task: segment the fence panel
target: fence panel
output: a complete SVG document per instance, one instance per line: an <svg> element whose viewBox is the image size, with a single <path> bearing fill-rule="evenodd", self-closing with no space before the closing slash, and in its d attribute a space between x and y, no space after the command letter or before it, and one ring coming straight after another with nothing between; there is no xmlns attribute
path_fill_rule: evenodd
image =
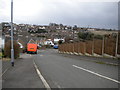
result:
<svg viewBox="0 0 120 90"><path fill-rule="evenodd" d="M71 51L73 54L74 52L74 43L71 43L71 48L72 46Z"/></svg>
<svg viewBox="0 0 120 90"><path fill-rule="evenodd" d="M69 43L66 43L66 52L70 51L69 50Z"/></svg>
<svg viewBox="0 0 120 90"><path fill-rule="evenodd" d="M102 40L96 39L94 41L94 53L101 55L102 55Z"/></svg>
<svg viewBox="0 0 120 90"><path fill-rule="evenodd" d="M76 41L74 44L74 52L78 53L78 43Z"/></svg>
<svg viewBox="0 0 120 90"><path fill-rule="evenodd" d="M74 47L72 42L71 45L71 52L74 53L74 49L73 51Z"/></svg>
<svg viewBox="0 0 120 90"><path fill-rule="evenodd" d="M58 51L61 51L61 45L59 45Z"/></svg>
<svg viewBox="0 0 120 90"><path fill-rule="evenodd" d="M64 52L66 52L66 44L64 44Z"/></svg>
<svg viewBox="0 0 120 90"><path fill-rule="evenodd" d="M120 56L120 31L118 34L118 53Z"/></svg>
<svg viewBox="0 0 120 90"><path fill-rule="evenodd" d="M68 46L69 50L68 48L68 52L71 52L71 46L69 42Z"/></svg>
<svg viewBox="0 0 120 90"><path fill-rule="evenodd" d="M86 41L86 53L93 55L92 54L92 49L93 41Z"/></svg>
<svg viewBox="0 0 120 90"><path fill-rule="evenodd" d="M61 48L62 53L64 50L63 49L64 47L62 43Z"/></svg>
<svg viewBox="0 0 120 90"><path fill-rule="evenodd" d="M64 45L64 52L66 52L66 42Z"/></svg>
<svg viewBox="0 0 120 90"><path fill-rule="evenodd" d="M112 38L107 38L106 36L105 40L105 44L104 47L105 45L104 49L104 53L110 55L115 56L116 43L116 39Z"/></svg>
<svg viewBox="0 0 120 90"><path fill-rule="evenodd" d="M85 42L79 42L78 46L79 44L79 47L78 52L82 54L85 54Z"/></svg>

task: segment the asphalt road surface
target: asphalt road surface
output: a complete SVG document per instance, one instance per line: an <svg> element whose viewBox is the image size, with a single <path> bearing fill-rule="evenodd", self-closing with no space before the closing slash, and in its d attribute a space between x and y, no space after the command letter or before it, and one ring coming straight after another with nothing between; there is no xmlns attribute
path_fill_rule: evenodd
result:
<svg viewBox="0 0 120 90"><path fill-rule="evenodd" d="M30 55L31 54L26 54L21 57L24 59L19 60L15 63L15 67L10 68L3 76L3 88L46 88L89 88L118 88L118 84L120 84L120 83L118 80L118 66L116 66L104 64L97 63L89 61L87 60L92 60L93 58L80 56L71 55L67 55L58 53L57 49L48 49L44 50L40 50L39 49L38 54L34 54ZM95 60L99 59L98 58L94 58L94 61Z"/></svg>
<svg viewBox="0 0 120 90"><path fill-rule="evenodd" d="M84 60L84 58L81 59L77 57L78 58L73 57L72 59L71 55L64 56L64 54L59 54L57 50L49 49L47 50L43 50L39 51L39 52L34 58L34 60L38 68L41 72L47 82L50 86L52 88L118 88L118 84L120 83L118 80L118 66L114 66L103 64L96 63L92 62L87 62L89 61ZM88 57L87 57L87 59L93 59Z"/></svg>

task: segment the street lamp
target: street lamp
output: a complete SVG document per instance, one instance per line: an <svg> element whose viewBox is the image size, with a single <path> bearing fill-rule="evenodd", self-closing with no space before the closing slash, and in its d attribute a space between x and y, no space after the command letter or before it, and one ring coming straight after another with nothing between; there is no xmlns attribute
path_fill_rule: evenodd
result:
<svg viewBox="0 0 120 90"><path fill-rule="evenodd" d="M11 65L14 66L14 53L13 40L13 0L11 0Z"/></svg>

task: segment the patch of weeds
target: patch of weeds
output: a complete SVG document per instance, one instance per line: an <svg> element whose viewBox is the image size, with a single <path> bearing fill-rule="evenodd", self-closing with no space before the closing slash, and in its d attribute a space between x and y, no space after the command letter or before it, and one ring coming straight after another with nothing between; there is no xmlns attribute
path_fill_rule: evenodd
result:
<svg viewBox="0 0 120 90"><path fill-rule="evenodd" d="M98 61L100 62L96 61L95 62L99 64L104 64L114 66L119 66L115 64L112 64L104 62Z"/></svg>
<svg viewBox="0 0 120 90"><path fill-rule="evenodd" d="M12 59L8 58L2 58L3 61L10 61Z"/></svg>
<svg viewBox="0 0 120 90"><path fill-rule="evenodd" d="M96 63L101 64L107 64L104 62L98 61L100 62L96 61L95 60Z"/></svg>

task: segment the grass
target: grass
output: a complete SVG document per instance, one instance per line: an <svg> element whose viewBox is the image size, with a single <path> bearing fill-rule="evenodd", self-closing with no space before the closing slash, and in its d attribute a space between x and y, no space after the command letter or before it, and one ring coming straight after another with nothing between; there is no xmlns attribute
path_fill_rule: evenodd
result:
<svg viewBox="0 0 120 90"><path fill-rule="evenodd" d="M10 58L2 58L3 61L10 61Z"/></svg>
<svg viewBox="0 0 120 90"><path fill-rule="evenodd" d="M95 60L96 63L101 64L107 64L104 62L98 61L100 62L96 61Z"/></svg>
<svg viewBox="0 0 120 90"><path fill-rule="evenodd" d="M95 63L102 64L110 65L114 66L118 66L119 65L108 63L100 61L94 61Z"/></svg>
<svg viewBox="0 0 120 90"><path fill-rule="evenodd" d="M0 52L0 56L2 56L2 52Z"/></svg>
<svg viewBox="0 0 120 90"><path fill-rule="evenodd" d="M0 54L0 59L1 59L3 55L1 51Z"/></svg>
<svg viewBox="0 0 120 90"><path fill-rule="evenodd" d="M88 62L94 62L98 64L104 64L114 66L119 66L117 64L107 63L102 61L90 60L82 58L79 59L90 61ZM65 57L69 57L70 59L70 56L63 56Z"/></svg>
<svg viewBox="0 0 120 90"><path fill-rule="evenodd" d="M3 55L1 51L0 54L0 60L7 61L11 60L9 59L11 58L2 58Z"/></svg>

